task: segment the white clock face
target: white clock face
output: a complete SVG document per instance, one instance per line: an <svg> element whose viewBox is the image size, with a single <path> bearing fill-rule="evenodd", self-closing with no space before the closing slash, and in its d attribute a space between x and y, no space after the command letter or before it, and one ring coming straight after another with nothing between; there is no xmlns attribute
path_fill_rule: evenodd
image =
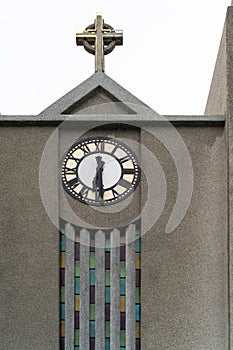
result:
<svg viewBox="0 0 233 350"><path fill-rule="evenodd" d="M104 164L102 175L102 180L104 189L110 188L116 184L120 179L122 174L122 169L120 163L116 159L116 158L108 154L104 153L98 153L98 155L95 153L89 155L84 158L80 165L78 169L78 176L85 186L92 188L93 184L93 180L96 175L97 163L96 156L100 156Z"/></svg>
<svg viewBox="0 0 233 350"><path fill-rule="evenodd" d="M111 138L103 137L94 137L79 141L70 148L64 157L62 164L62 180L63 186L67 193L76 199L86 204L93 205L110 205L118 202L129 196L136 188L140 180L140 170L136 156L130 148L121 142Z"/></svg>

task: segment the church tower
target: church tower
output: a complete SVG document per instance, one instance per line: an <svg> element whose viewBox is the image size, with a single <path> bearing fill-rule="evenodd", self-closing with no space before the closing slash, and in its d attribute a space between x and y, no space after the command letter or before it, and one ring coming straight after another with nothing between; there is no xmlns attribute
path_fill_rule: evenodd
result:
<svg viewBox="0 0 233 350"><path fill-rule="evenodd" d="M76 35L76 44L95 56L95 73L89 78L36 116L0 116L0 130L1 144L0 221L2 250L1 259L1 349L25 350L175 350L199 349L214 350L233 350L232 325L232 151L233 84L233 6L228 9L226 22L205 115L201 116L161 116L105 74L104 58L117 46L123 44L123 33L105 23L101 15L97 14L95 22Z"/></svg>

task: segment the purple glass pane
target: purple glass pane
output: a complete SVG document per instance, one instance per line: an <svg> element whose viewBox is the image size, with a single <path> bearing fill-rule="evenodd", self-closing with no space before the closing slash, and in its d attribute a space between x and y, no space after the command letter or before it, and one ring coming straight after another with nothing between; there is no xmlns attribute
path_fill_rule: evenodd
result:
<svg viewBox="0 0 233 350"><path fill-rule="evenodd" d="M110 252L106 252L105 255L105 269L110 269Z"/></svg>
<svg viewBox="0 0 233 350"><path fill-rule="evenodd" d="M65 286L65 269L60 269L60 280L61 286Z"/></svg>
<svg viewBox="0 0 233 350"><path fill-rule="evenodd" d="M91 238L90 243L90 250L91 252L95 252L95 239L93 238Z"/></svg>
<svg viewBox="0 0 233 350"><path fill-rule="evenodd" d="M136 350L140 350L141 340L140 339L136 339Z"/></svg>
<svg viewBox="0 0 233 350"><path fill-rule="evenodd" d="M65 350L65 339L66 338L62 337L60 339L60 350Z"/></svg>
<svg viewBox="0 0 233 350"><path fill-rule="evenodd" d="M141 270L136 270L136 287L140 287L141 281Z"/></svg>
<svg viewBox="0 0 233 350"><path fill-rule="evenodd" d="M90 286L90 304L94 304L95 302L95 286Z"/></svg>
<svg viewBox="0 0 233 350"><path fill-rule="evenodd" d="M126 246L125 245L121 245L120 250L120 259L121 261L125 261L126 259Z"/></svg>
<svg viewBox="0 0 233 350"><path fill-rule="evenodd" d="M122 330L126 330L126 314L125 312L121 312L120 317L120 329Z"/></svg>
<svg viewBox="0 0 233 350"><path fill-rule="evenodd" d="M90 350L95 350L95 338L90 338Z"/></svg>
<svg viewBox="0 0 233 350"><path fill-rule="evenodd" d="M80 260L80 243L77 243L76 241L75 246L75 260Z"/></svg>
<svg viewBox="0 0 233 350"><path fill-rule="evenodd" d="M79 329L80 328L80 324L78 323L80 322L79 319L80 321L79 315L79 311L75 311L75 329Z"/></svg>
<svg viewBox="0 0 233 350"><path fill-rule="evenodd" d="M110 321L110 304L105 304L105 321Z"/></svg>

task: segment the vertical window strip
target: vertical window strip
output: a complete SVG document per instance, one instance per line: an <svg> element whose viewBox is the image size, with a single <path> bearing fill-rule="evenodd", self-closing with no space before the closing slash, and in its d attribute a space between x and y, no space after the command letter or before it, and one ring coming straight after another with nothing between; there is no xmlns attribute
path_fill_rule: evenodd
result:
<svg viewBox="0 0 233 350"><path fill-rule="evenodd" d="M75 317L75 350L80 350L79 344L80 338L79 340L80 324L80 236L79 232L76 232L75 241L75 287L74 291L75 305L75 311L74 309Z"/></svg>
<svg viewBox="0 0 233 350"><path fill-rule="evenodd" d="M75 262L75 229L70 223L66 223L65 226L66 248L65 267L66 272L65 277L65 316L66 320L65 325L65 350L74 350L75 330L75 317L74 313L75 303L74 297L75 281Z"/></svg>
<svg viewBox="0 0 233 350"><path fill-rule="evenodd" d="M125 345L126 337L126 248L125 233L123 233L122 235L121 233L120 244L120 350L125 350L126 348L126 343Z"/></svg>
<svg viewBox="0 0 233 350"><path fill-rule="evenodd" d="M110 241L110 252L111 256L110 277L110 296L111 300L110 311L111 315L110 326L110 346L111 350L119 350L120 346L120 338L121 334L120 329L120 230L115 229L111 232Z"/></svg>
<svg viewBox="0 0 233 350"><path fill-rule="evenodd" d="M110 301L111 303L110 296L110 283L111 285L110 278L110 261L111 257L110 252L111 251L110 246L110 237L109 234L106 238L105 243L105 350L110 350L110 307L111 309Z"/></svg>
<svg viewBox="0 0 233 350"><path fill-rule="evenodd" d="M126 349L135 350L136 329L135 318L135 312L136 314L135 305L135 292L136 288L135 284L136 280L135 271L135 243L136 245L135 239L136 229L135 225L130 225L126 230Z"/></svg>
<svg viewBox="0 0 233 350"><path fill-rule="evenodd" d="M80 232L80 336L79 334L80 339L79 343L80 349L90 350L90 322L89 318L90 312L90 232L85 229L81 229Z"/></svg>
<svg viewBox="0 0 233 350"><path fill-rule="evenodd" d="M105 284L106 280L105 271L105 233L100 230L95 233L95 247L96 245L95 254L95 270L96 274L95 279L95 334L95 346L96 350L100 350L105 349Z"/></svg>
<svg viewBox="0 0 233 350"><path fill-rule="evenodd" d="M65 350L65 245L66 241L65 236L64 229L61 229L60 234L60 350Z"/></svg>
<svg viewBox="0 0 233 350"><path fill-rule="evenodd" d="M96 286L95 265L95 238L91 234L90 249L89 263L89 267L90 279L89 277L90 283L90 296L91 294L91 288L92 290L93 295L94 293L94 298L90 298L89 318L90 324L90 350L95 350L95 295L96 291L95 290Z"/></svg>
<svg viewBox="0 0 233 350"><path fill-rule="evenodd" d="M136 307L136 350L140 350L141 348L141 236L139 231L136 231L135 251L136 259L136 272L135 270L136 276L136 294L135 298L136 302L135 309Z"/></svg>

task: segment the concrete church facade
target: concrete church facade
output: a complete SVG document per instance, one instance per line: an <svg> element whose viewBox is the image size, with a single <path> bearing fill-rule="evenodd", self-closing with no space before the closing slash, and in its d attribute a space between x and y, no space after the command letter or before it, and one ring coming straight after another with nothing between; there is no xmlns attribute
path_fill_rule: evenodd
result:
<svg viewBox="0 0 233 350"><path fill-rule="evenodd" d="M1 242L1 349L22 350L93 350L138 350L193 349L220 350L233 349L232 225L233 221L233 137L233 6L229 6L226 21L205 115L201 116L160 116L106 75L97 59L95 74L37 116L0 116L1 154L0 212ZM100 139L119 146L122 152L129 150L132 164L140 163L141 173L140 183L125 184L130 195L113 205L93 205L97 197L106 198L99 193L91 205L86 205L87 195L76 201L72 185L73 197L62 186L65 159L70 156L81 164L74 156L79 140L85 140L88 149ZM105 26L107 46L121 41L111 26ZM123 161L119 161L126 179L140 172L123 166ZM102 152L98 149L99 157L107 163L107 157L117 158L112 151L106 156L106 149ZM77 164L67 174L74 182ZM112 191L112 202L120 195L117 191ZM103 169L98 166L95 178L99 178ZM86 30L93 35L94 27L90 25ZM100 57L103 53L103 44L98 48ZM83 149L83 160L90 152ZM86 40L86 31L79 39ZM89 41L93 48L94 36ZM75 149L68 151L73 144Z"/></svg>

